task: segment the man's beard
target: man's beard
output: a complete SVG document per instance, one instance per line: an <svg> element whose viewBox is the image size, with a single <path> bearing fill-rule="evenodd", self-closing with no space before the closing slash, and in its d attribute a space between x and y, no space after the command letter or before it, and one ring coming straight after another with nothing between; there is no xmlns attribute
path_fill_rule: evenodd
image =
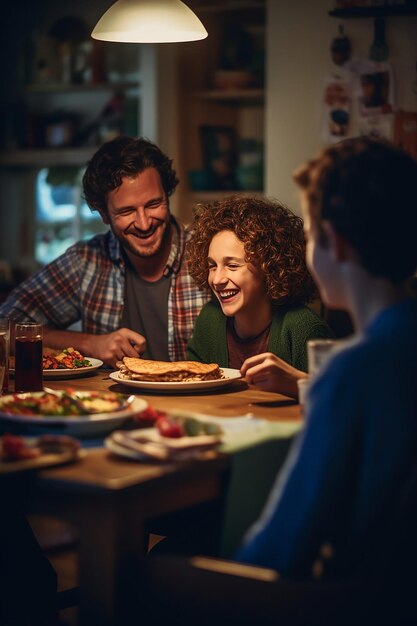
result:
<svg viewBox="0 0 417 626"><path fill-rule="evenodd" d="M138 237L134 239L136 246L129 240L128 236L122 239L116 235L123 247L134 256L141 258L150 258L158 254L163 247L169 236L169 230L167 221L159 224L158 226L152 230L151 234L156 231L162 232L160 237L153 246L141 245L141 239Z"/></svg>

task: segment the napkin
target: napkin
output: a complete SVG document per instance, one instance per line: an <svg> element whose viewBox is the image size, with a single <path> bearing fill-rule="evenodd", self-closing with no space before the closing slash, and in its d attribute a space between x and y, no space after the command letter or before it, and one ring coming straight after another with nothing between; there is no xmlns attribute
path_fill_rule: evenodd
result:
<svg viewBox="0 0 417 626"><path fill-rule="evenodd" d="M139 460L155 459L159 461L167 461L182 460L202 457L219 446L221 442L221 438L217 435L185 436L178 438L163 437L156 428L149 428L147 429L140 429L133 431L114 431L105 441L106 447L116 454Z"/></svg>

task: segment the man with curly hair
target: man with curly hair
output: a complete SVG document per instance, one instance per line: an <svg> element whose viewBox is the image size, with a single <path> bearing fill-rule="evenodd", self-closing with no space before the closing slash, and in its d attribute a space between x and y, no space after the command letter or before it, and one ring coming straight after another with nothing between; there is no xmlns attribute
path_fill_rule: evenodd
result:
<svg viewBox="0 0 417 626"><path fill-rule="evenodd" d="M44 343L53 348L74 347L83 354L96 357L112 367L125 356L150 358L160 360L179 360L185 358L185 349L196 317L209 295L198 289L188 272L184 252L187 236L185 229L170 213L169 199L179 182L170 159L154 144L143 138L118 137L102 146L90 160L83 178L84 195L91 209L99 212L104 223L111 227L108 232L74 244L64 254L18 286L0 308L0 316L7 316L16 321L33 320L44 324ZM81 332L67 329L81 320Z"/></svg>
<svg viewBox="0 0 417 626"><path fill-rule="evenodd" d="M265 198L230 196L209 205L198 205L195 212L191 238L187 247L187 255L191 274L202 289L210 287L215 298L204 306L196 321L192 337L188 343L187 354L190 359L206 362L215 362L222 366L240 369L246 360L254 355L275 358L292 366L291 370L306 378L307 365L306 342L310 339L331 337L331 332L326 323L307 305L316 295L314 284L305 263L305 243L302 220L280 203ZM296 395L295 387L296 377L291 373L291 388L288 395Z"/></svg>

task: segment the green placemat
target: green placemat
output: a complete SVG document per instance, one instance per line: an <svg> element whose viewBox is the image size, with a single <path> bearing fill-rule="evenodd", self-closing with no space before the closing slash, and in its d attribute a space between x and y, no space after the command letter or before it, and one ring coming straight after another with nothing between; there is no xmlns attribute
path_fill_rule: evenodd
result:
<svg viewBox="0 0 417 626"><path fill-rule="evenodd" d="M226 431L225 433L224 442L220 448L222 452L230 453L234 454L247 448L251 448L269 440L279 440L291 438L300 430L301 424L298 422L292 421L270 422L266 420L250 419L240 421L240 418L236 418L240 425L236 424L236 429L232 428L228 429L225 422L222 424Z"/></svg>

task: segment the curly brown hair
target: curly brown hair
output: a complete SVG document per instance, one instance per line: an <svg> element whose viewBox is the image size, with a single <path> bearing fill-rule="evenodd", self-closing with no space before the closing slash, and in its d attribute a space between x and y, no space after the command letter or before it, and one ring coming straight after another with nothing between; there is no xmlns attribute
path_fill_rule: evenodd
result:
<svg viewBox="0 0 417 626"><path fill-rule="evenodd" d="M266 290L274 305L309 303L316 295L316 288L305 263L305 241L303 229L303 220L277 201L259 197L228 196L209 205L199 204L195 207L190 239L187 245L187 257L191 274L200 288L208 288L208 265L207 261L209 246L214 235L225 230L231 230L244 245L246 261L261 269L265 275Z"/></svg>

